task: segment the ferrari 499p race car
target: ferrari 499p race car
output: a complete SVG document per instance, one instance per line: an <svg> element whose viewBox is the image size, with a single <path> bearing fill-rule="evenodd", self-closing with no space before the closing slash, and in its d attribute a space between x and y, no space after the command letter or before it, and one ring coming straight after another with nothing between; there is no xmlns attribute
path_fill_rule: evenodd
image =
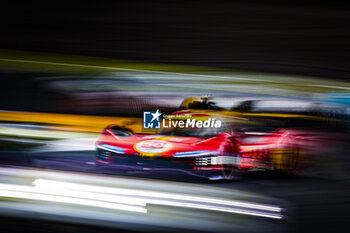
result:
<svg viewBox="0 0 350 233"><path fill-rule="evenodd" d="M160 130L155 134L136 134L130 129L111 124L102 131L96 144L97 149L95 161L98 166L105 166L110 168L143 171L160 173L167 172L171 173L178 172L211 179L211 180L236 178L236 174L253 169L276 170L293 170L297 168L298 156L298 146L295 140L296 136L294 132L283 129L268 132L255 129L254 131L241 131L237 132L229 121L222 120L220 127L195 127L179 128L180 123ZM193 111L182 110L169 115L173 122L189 119L205 120L220 119L220 116L215 116Z"/></svg>

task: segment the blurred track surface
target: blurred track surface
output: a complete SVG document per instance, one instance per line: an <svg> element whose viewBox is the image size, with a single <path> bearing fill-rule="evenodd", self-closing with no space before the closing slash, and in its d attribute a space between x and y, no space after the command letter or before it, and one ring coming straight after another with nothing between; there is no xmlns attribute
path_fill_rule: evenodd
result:
<svg viewBox="0 0 350 233"><path fill-rule="evenodd" d="M166 176L156 175L150 174L141 170L137 171L130 171L123 169L110 169L96 168L93 161L94 152L85 151L83 152L75 151L77 152L50 152L32 153L10 152L3 152L0 154L2 159L7 158L11 158L15 161L31 161L28 165L32 167L38 167L87 173L102 174L107 174L116 177L134 177L131 179L149 179L153 181L176 183L180 181L189 185L195 183L203 185L206 189L211 190L217 188L223 188L235 191L244 191L274 198L278 198L287 202L290 208L289 212L290 224L293 225L289 230L297 232L309 232L316 228L321 230L318 232L328 232L334 228L334 225L340 226L347 226L347 212L350 207L350 179L329 177L327 175L319 176L301 174L294 176L281 176L274 174L254 173L243 176L238 181L228 182L215 182L198 179L182 175ZM29 159L27 158L35 158L35 160Z"/></svg>

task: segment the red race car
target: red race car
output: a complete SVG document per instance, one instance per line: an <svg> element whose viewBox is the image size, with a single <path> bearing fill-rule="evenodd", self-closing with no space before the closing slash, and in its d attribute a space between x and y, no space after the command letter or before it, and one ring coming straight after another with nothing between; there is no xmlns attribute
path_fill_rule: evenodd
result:
<svg viewBox="0 0 350 233"><path fill-rule="evenodd" d="M219 118L198 112L179 111L168 116L168 127L159 130L158 134L136 134L130 129L113 125L108 126L102 131L96 144L97 150L95 161L98 166L116 167L116 169L137 170L152 172L178 172L208 178L212 180L221 179L233 179L238 171L254 169L293 169L297 150L292 140L294 136L286 131L281 130L269 133L253 132L237 132L233 130L231 123L222 121L219 127L213 127L215 124L209 122L206 127L201 127L207 122ZM190 123L201 120L203 124L191 124L195 127L178 127L185 124L188 118ZM182 125L179 121L185 121Z"/></svg>

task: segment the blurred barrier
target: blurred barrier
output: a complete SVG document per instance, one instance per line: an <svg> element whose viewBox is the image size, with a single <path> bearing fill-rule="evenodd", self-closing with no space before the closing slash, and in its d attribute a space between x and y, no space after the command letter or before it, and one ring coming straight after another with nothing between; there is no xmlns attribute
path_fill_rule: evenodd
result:
<svg viewBox="0 0 350 233"><path fill-rule="evenodd" d="M178 65L170 64L145 62L141 61L115 59L107 58L82 56L72 55L54 54L38 52L19 51L9 50L0 50L0 66L10 68L36 70L67 71L79 72L84 71L107 71L105 70L114 71L129 71L154 72L159 72L163 73L172 72L209 72L227 70L227 69L214 68L210 67L203 67L184 65Z"/></svg>
<svg viewBox="0 0 350 233"><path fill-rule="evenodd" d="M142 119L133 117L116 117L94 116L83 115L65 114L46 113L26 112L22 112L0 111L0 121L9 122L34 123L51 125L52 126L56 126L62 130L73 131L91 132L98 133L109 124L118 124L116 125L127 127L133 130L134 132L139 133L142 131Z"/></svg>
<svg viewBox="0 0 350 233"><path fill-rule="evenodd" d="M4 111L0 111L0 121L5 122L28 123L43 124L49 126L54 126L56 130L98 133L107 126L111 124L129 128L136 133L156 133L156 130L143 130L142 118L132 117L118 117L96 116L87 115L65 114L49 113L27 112ZM335 119L327 117L313 116L293 114L275 113L243 113L224 111L219 113L224 116L247 117L258 117L262 119L266 118L287 119L294 119L292 118L307 120L316 120L320 122L337 122L344 123L344 120L340 119Z"/></svg>
<svg viewBox="0 0 350 233"><path fill-rule="evenodd" d="M225 91L240 91L244 90L244 92L287 95L309 96L313 93L336 92L350 91L350 86L348 82L340 80L321 79L317 77L261 72L242 70L183 65L179 65L115 59L56 54L5 50L0 50L0 67L8 69L22 70L58 72L62 74L62 72L73 74L74 73L103 72L136 72L140 74L148 74L153 75L157 74L166 75L170 75L172 80L175 76L176 80L186 77L189 80L196 80L193 86L203 83L209 86L204 91L216 89L213 84L222 84L229 89ZM189 86L187 85L181 87L184 88Z"/></svg>

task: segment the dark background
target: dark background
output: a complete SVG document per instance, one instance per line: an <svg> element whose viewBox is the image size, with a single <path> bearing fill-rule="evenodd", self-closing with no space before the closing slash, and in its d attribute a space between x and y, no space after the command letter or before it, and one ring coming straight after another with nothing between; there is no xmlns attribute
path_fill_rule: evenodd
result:
<svg viewBox="0 0 350 233"><path fill-rule="evenodd" d="M16 2L2 3L0 10L0 49L9 49L39 51L153 61L160 62L235 68L323 76L334 78L349 78L350 62L350 16L349 7L337 1L322 3L315 1L193 1L116 1L54 2L48 1L43 4L37 4Z"/></svg>
<svg viewBox="0 0 350 233"><path fill-rule="evenodd" d="M141 60L158 62L244 69L320 76L343 79L350 78L350 14L349 7L336 0L322 4L317 1L208 1L133 1L95 1L84 2L48 1L41 5L28 2L0 2L0 49L24 50ZM234 183L221 183L222 187L236 189L258 191L269 196L285 199L295 206L297 222L294 227L295 232L327 232L348 230L350 201L348 175L342 180L297 177L288 179L253 178L247 181ZM8 110L37 111L51 112L55 110L57 94L45 89L33 79L37 77L44 77L49 74L28 73L19 71L0 70L0 108ZM349 144L334 151L330 150L329 156L342 156L342 161L348 161L346 152ZM348 167L348 162L340 168Z"/></svg>

